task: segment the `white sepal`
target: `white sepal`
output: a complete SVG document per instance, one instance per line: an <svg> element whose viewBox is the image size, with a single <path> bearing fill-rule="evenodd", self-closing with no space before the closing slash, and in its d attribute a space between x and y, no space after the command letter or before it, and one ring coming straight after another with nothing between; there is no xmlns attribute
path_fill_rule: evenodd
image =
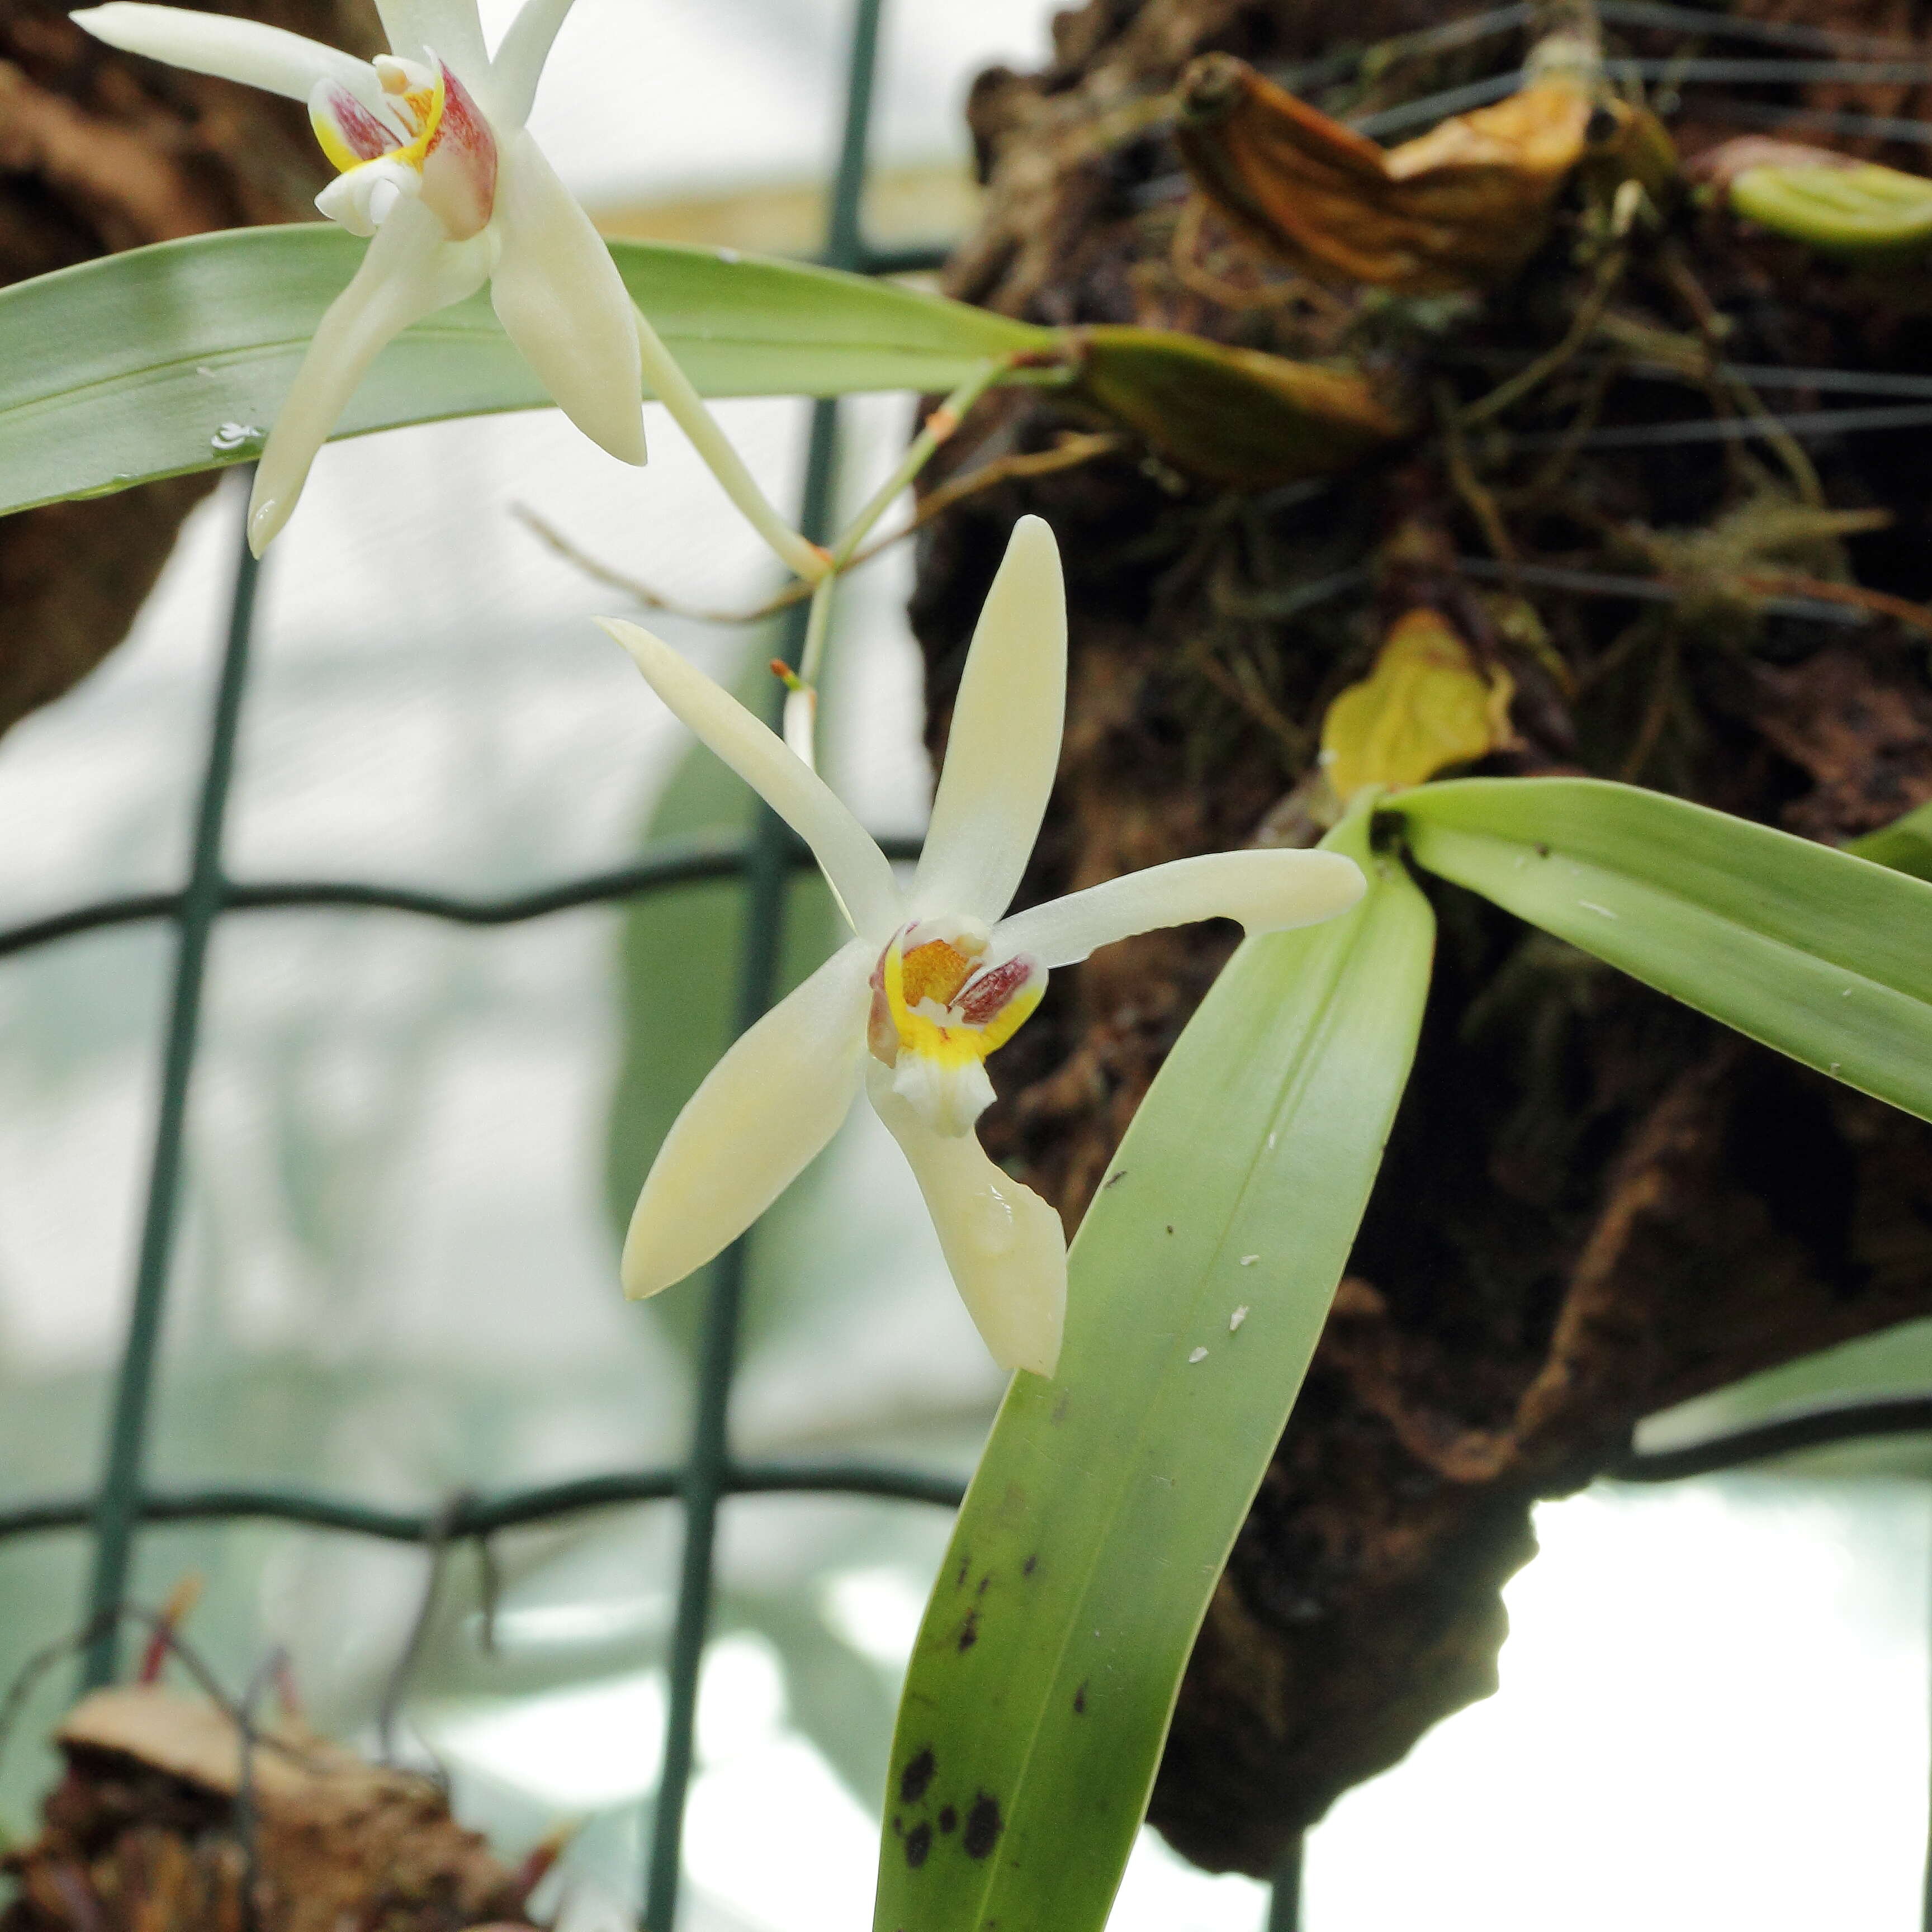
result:
<svg viewBox="0 0 1932 1932"><path fill-rule="evenodd" d="M1016 914L994 929L988 962L1026 952L1049 968L1078 963L1099 947L1142 932L1219 916L1237 921L1255 934L1318 922L1347 910L1361 896L1366 880L1352 860L1324 851L1246 850L1184 859L1131 873Z"/></svg>
<svg viewBox="0 0 1932 1932"><path fill-rule="evenodd" d="M488 77L490 110L500 139L504 140L523 127L529 116L542 74L557 34L574 0L526 0L500 43Z"/></svg>
<svg viewBox="0 0 1932 1932"><path fill-rule="evenodd" d="M1066 652L1066 601L1058 549L1048 524L1029 515L1017 522L974 633L949 730L946 753L911 900L922 914L970 913L989 922L998 919L1012 899L1039 832L1057 770L1064 714Z"/></svg>
<svg viewBox="0 0 1932 1932"><path fill-rule="evenodd" d="M674 1122L646 1178L631 1221L621 1264L624 1288L633 1298L651 1295L682 1279L717 1255L758 1218L831 1138L856 1099L869 994L872 949L856 940L850 943L741 1037L712 1071Z"/></svg>
<svg viewBox="0 0 1932 1932"><path fill-rule="evenodd" d="M500 250L492 280L492 298L500 320L544 386L578 428L613 455L634 465L646 461L640 357L631 301L606 245L526 131L514 135L500 151L493 226Z"/></svg>
<svg viewBox="0 0 1932 1932"><path fill-rule="evenodd" d="M109 4L76 11L70 16L88 34L121 50L307 102L318 81L334 81L374 107L382 98L374 70L364 62L317 41L260 22L167 5L141 4L141 0L110 0Z"/></svg>
<svg viewBox="0 0 1932 1932"><path fill-rule="evenodd" d="M400 199L376 232L356 276L325 314L261 454L248 512L248 541L258 556L286 523L300 495L315 455L378 352L409 324L474 292L488 277L490 263L488 235L462 243L448 242L440 221L415 199Z"/></svg>
<svg viewBox="0 0 1932 1932"><path fill-rule="evenodd" d="M839 898L849 921L876 953L902 921L903 910L889 862L874 840L828 786L735 698L652 634L623 620L599 619L602 626L632 656L647 681L668 707L718 757L749 784L809 847Z"/></svg>
<svg viewBox="0 0 1932 1932"><path fill-rule="evenodd" d="M970 1133L956 1138L935 1134L893 1090L890 1072L868 1060L866 1083L872 1103L904 1151L922 1193L954 1282L986 1345L1000 1366L1051 1377L1057 1367L1064 1322L1067 1279L1064 1234L1058 1216L1037 1194L994 1166Z"/></svg>
<svg viewBox="0 0 1932 1932"><path fill-rule="evenodd" d="M432 48L465 77L485 76L490 68L476 0L376 0L391 52L406 60L423 62Z"/></svg>

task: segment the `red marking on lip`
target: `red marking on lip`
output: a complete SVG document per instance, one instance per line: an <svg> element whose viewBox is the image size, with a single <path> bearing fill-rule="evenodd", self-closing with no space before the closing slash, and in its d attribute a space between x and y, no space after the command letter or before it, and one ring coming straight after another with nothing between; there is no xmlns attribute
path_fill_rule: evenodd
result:
<svg viewBox="0 0 1932 1932"><path fill-rule="evenodd" d="M382 122L346 88L332 84L325 95L328 110L346 146L363 161L379 158L400 146L395 130Z"/></svg>
<svg viewBox="0 0 1932 1932"><path fill-rule="evenodd" d="M458 239L482 230L492 214L498 165L498 147L490 125L471 94L446 63L438 61L445 95L442 114L426 149L423 169L426 196Z"/></svg>
<svg viewBox="0 0 1932 1932"><path fill-rule="evenodd" d="M1033 977L1033 963L1022 956L989 969L970 983L955 1003L955 1009L966 1023L976 1027L986 1025Z"/></svg>

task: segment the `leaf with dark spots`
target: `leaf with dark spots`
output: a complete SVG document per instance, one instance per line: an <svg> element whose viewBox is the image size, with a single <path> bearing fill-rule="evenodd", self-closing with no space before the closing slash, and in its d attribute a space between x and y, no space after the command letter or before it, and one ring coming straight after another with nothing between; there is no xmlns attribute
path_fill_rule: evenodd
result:
<svg viewBox="0 0 1932 1932"><path fill-rule="evenodd" d="M1022 1566L1022 1576L1030 1577L1034 1574L1038 1566L1039 1559L1036 1553L1026 1558Z"/></svg>
<svg viewBox="0 0 1932 1932"><path fill-rule="evenodd" d="M1063 1390L1057 1400L1051 1416L1052 1424L1058 1424L1064 1422L1070 1400L1070 1391Z"/></svg>
<svg viewBox="0 0 1932 1932"><path fill-rule="evenodd" d="M968 1650L976 1642L978 1636L978 1619L976 1610L969 1611L960 1631L957 1642L957 1648L962 1654Z"/></svg>
<svg viewBox="0 0 1932 1932"><path fill-rule="evenodd" d="M962 1843L968 1856L976 1860L986 1858L994 1850L1004 1828L1004 1821L997 1798L982 1792L978 1795L968 1814Z"/></svg>
<svg viewBox="0 0 1932 1932"><path fill-rule="evenodd" d="M955 1808L950 1804L943 1806L938 1815L938 1822L940 1831L944 1834L950 1834L956 1827L958 1822L958 1814Z"/></svg>
<svg viewBox="0 0 1932 1932"><path fill-rule="evenodd" d="M1118 1170L1102 1184L1103 1190L1112 1188L1126 1178L1126 1170Z"/></svg>
<svg viewBox="0 0 1932 1932"><path fill-rule="evenodd" d="M909 1804L919 1803L923 1798L936 1772L936 1760L930 1747L922 1749L903 1768L899 1786L902 1802Z"/></svg>
<svg viewBox="0 0 1932 1932"><path fill-rule="evenodd" d="M1087 1684L1084 1681L1077 1689L1074 1697L1072 1707L1076 1714L1084 1714L1086 1708Z"/></svg>
<svg viewBox="0 0 1932 1932"><path fill-rule="evenodd" d="M961 1562L955 1580L954 1588L956 1591L964 1588L970 1567L970 1556L968 1552L962 1553Z"/></svg>
<svg viewBox="0 0 1932 1932"><path fill-rule="evenodd" d="M991 1572L988 1572L982 1576L976 1592L976 1596L983 1597L990 1585L991 1579Z"/></svg>
<svg viewBox="0 0 1932 1932"><path fill-rule="evenodd" d="M932 1831L930 1824L922 1822L908 1835L904 1845L904 1853L908 1866L915 1870L923 1865L929 1855L932 1839Z"/></svg>

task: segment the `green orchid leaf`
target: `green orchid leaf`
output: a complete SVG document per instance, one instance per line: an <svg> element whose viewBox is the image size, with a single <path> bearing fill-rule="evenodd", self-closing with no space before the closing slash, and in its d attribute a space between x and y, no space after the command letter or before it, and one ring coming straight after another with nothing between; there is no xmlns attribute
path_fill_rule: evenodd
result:
<svg viewBox="0 0 1932 1932"><path fill-rule="evenodd" d="M1184 1669L1226 1558L1286 1423L1350 1250L1412 1058L1432 951L1432 916L1398 862L1371 855L1359 814L1326 842L1364 863L1371 889L1354 911L1322 926L1246 942L1222 974L1144 1100L1072 1250L1067 1331L1058 1377L1016 1376L959 1517L910 1661L890 1759L875 1922L879 1932L1100 1932L1140 1825Z"/></svg>
<svg viewBox="0 0 1932 1932"><path fill-rule="evenodd" d="M1932 804L1921 806L1875 831L1847 842L1842 849L1859 857L1922 879L1932 880Z"/></svg>
<svg viewBox="0 0 1932 1932"><path fill-rule="evenodd" d="M1384 801L1384 810L1400 818L1417 862L1760 1041L1920 1117L1932 1118L1932 884L1862 858L1655 792L1594 779L1466 779L1421 787Z"/></svg>
<svg viewBox="0 0 1932 1932"><path fill-rule="evenodd" d="M222 232L158 244L97 260L0 290L0 513L248 460L257 454L323 311L354 273L365 244L320 223ZM950 390L993 358L1053 348L1053 333L878 280L811 266L670 244L616 242L611 250L628 287L698 389L712 397ZM340 436L459 416L542 406L548 400L480 294L412 328L382 354L339 422Z"/></svg>
<svg viewBox="0 0 1932 1932"><path fill-rule="evenodd" d="M1918 256L1932 244L1932 180L1876 164L1825 161L1818 164L1756 166L1741 170L1730 182L1727 196L1732 212L1782 236L1807 243L1823 252L1846 257Z"/></svg>

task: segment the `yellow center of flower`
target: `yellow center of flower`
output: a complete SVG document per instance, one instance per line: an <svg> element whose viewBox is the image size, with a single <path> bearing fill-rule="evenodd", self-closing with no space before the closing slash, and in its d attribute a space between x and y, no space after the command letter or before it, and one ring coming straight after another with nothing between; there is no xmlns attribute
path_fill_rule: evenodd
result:
<svg viewBox="0 0 1932 1932"><path fill-rule="evenodd" d="M963 1134L994 1096L983 1064L988 1055L1006 1042L1039 1006L1048 976L1038 964L1024 955L988 968L980 964L987 946L982 930L956 932L906 946L916 928L895 934L873 976L874 999L868 1039L873 1056L895 1070L894 1087L941 1133Z"/></svg>
<svg viewBox="0 0 1932 1932"><path fill-rule="evenodd" d="M420 173L442 123L448 100L448 86L440 65L429 85L413 85L395 66L386 63L380 72L383 90L396 114L416 131L410 140L381 147L372 155L372 131L393 137L393 131L351 100L346 113L337 100L311 109L311 124L326 157L340 172L346 173L376 158L403 163Z"/></svg>
<svg viewBox="0 0 1932 1932"><path fill-rule="evenodd" d="M381 98L371 102L335 81L320 82L310 98L310 118L319 142L340 174L317 200L322 212L357 234L370 235L386 216L383 196L407 193L436 215L450 240L466 240L481 231L492 216L497 172L496 144L486 119L460 80L440 60L426 68L382 56L375 64Z"/></svg>

